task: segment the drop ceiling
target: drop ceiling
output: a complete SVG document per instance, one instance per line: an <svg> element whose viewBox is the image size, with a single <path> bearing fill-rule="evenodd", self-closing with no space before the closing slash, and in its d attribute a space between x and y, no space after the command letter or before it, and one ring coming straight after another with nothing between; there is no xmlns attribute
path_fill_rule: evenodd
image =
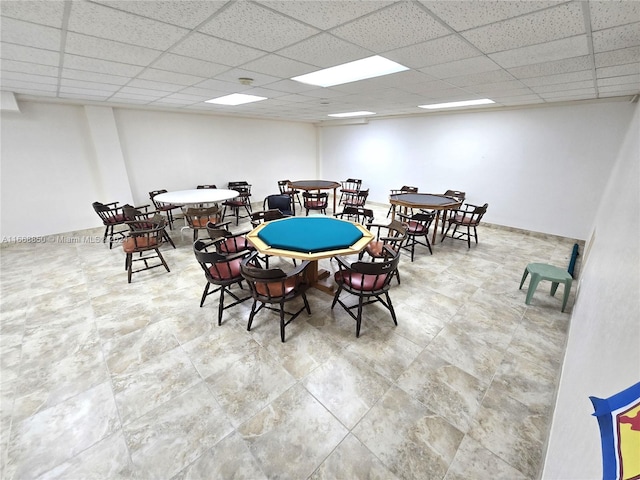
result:
<svg viewBox="0 0 640 480"><path fill-rule="evenodd" d="M15 93L17 99L44 99L74 103L145 108L315 122L328 120L327 114L366 110L383 116L427 114L417 105L487 98L497 102L493 108L631 96L640 93L640 1L317 1L313 0L251 1L42 0L1 1L1 90ZM302 84L289 78L377 54L409 67L407 71L327 88ZM267 97L264 101L233 107L204 103L208 99L234 93L243 93ZM239 78L253 79L248 85Z"/></svg>

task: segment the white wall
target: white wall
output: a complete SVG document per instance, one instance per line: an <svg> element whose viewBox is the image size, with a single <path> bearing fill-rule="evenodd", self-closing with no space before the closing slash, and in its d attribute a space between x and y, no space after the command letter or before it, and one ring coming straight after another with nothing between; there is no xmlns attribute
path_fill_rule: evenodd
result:
<svg viewBox="0 0 640 480"><path fill-rule="evenodd" d="M551 480L578 480L602 478L602 461L599 430L589 396L607 398L640 381L640 106L636 105L633 121L618 153L615 168L609 180L593 226L594 236L582 265L578 296L573 311L562 375L548 448L543 478Z"/></svg>
<svg viewBox="0 0 640 480"><path fill-rule="evenodd" d="M609 102L582 105L435 115L400 119L372 120L366 125L323 127L321 132L322 168L325 179L362 178L370 190L370 200L386 204L390 189L408 185L418 186L421 192L442 193L448 189L466 191L468 203L490 203L485 220L492 223L580 239L587 239L599 201L615 159L615 153L622 140L632 116L633 107L630 103Z"/></svg>
<svg viewBox="0 0 640 480"><path fill-rule="evenodd" d="M78 106L27 101L19 102L21 113L2 112L1 179L1 212L0 233L2 237L52 234L94 227L102 224L90 205L95 201L143 204L149 203L148 191L164 188L170 190L195 188L196 184L213 183L223 189L230 180L246 180L253 185L254 201L260 203L266 194L278 193L277 181L285 178L298 179L315 178L317 159L315 128L310 124L213 116L194 114Z"/></svg>

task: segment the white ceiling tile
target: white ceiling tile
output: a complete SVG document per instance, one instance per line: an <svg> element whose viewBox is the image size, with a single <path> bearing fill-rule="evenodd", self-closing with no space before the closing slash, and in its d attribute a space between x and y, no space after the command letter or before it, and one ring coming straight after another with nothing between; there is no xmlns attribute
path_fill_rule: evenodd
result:
<svg viewBox="0 0 640 480"><path fill-rule="evenodd" d="M139 88L130 86L126 85L128 86L121 87L118 92L118 95L132 95L159 98L166 96L169 92L147 88Z"/></svg>
<svg viewBox="0 0 640 480"><path fill-rule="evenodd" d="M596 68L602 67L613 66L622 64L633 63L640 61L640 46L636 46L594 54Z"/></svg>
<svg viewBox="0 0 640 480"><path fill-rule="evenodd" d="M629 63L627 64L609 67L605 67L596 69L596 74L599 79L604 78L627 75L640 74L640 62L637 63Z"/></svg>
<svg viewBox="0 0 640 480"><path fill-rule="evenodd" d="M532 91L540 95L545 94L556 92L569 92L577 90L594 89L594 80L584 80L586 81L569 82L561 84L555 84L535 86L530 87Z"/></svg>
<svg viewBox="0 0 640 480"><path fill-rule="evenodd" d="M399 2L387 8L378 11L332 30L332 34L365 48L382 53L390 50L412 45L449 34L450 30L438 22L423 9L412 3L406 2Z"/></svg>
<svg viewBox="0 0 640 480"><path fill-rule="evenodd" d="M177 54L225 65L233 66L237 66L260 57L264 55L265 52L200 33L194 33L186 38L179 44L172 48L171 52Z"/></svg>
<svg viewBox="0 0 640 480"><path fill-rule="evenodd" d="M0 62L0 66L3 72L16 72L29 73L39 75L45 75L57 77L58 73L58 67L18 61L4 59Z"/></svg>
<svg viewBox="0 0 640 480"><path fill-rule="evenodd" d="M149 97L130 94L119 94L108 98L107 100L109 103L128 104L136 104L145 105L153 101L153 98Z"/></svg>
<svg viewBox="0 0 640 480"><path fill-rule="evenodd" d="M103 100L109 97L114 93L112 90L97 88L91 88L90 89L91 85L85 85L85 87L71 86L65 85L61 85L60 90L60 95L65 94L86 95L95 98L102 97Z"/></svg>
<svg viewBox="0 0 640 480"><path fill-rule="evenodd" d="M378 0L364 1L354 1L344 0L331 2L310 0L312 1L258 1L263 5L272 9L276 10L320 29L327 30L384 7L390 5L396 1L382 1Z"/></svg>
<svg viewBox="0 0 640 480"><path fill-rule="evenodd" d="M476 85L464 87L463 88L468 91L480 94L489 94L495 93L499 94L509 92L516 95L516 92L521 92L530 93L529 89L520 82L514 80L512 81L507 81L484 84L485 85Z"/></svg>
<svg viewBox="0 0 640 480"><path fill-rule="evenodd" d="M542 44L525 47L507 51L490 54L489 57L504 68L508 68L542 63L547 62L586 55L589 53L588 43L585 35L581 35L574 37L553 41Z"/></svg>
<svg viewBox="0 0 640 480"><path fill-rule="evenodd" d="M327 33L322 33L300 42L294 45L278 51L279 55L303 62L309 63L317 67L329 67L371 56L373 52L338 38Z"/></svg>
<svg viewBox="0 0 640 480"><path fill-rule="evenodd" d="M598 88L599 94L601 97L605 97L627 95L635 95L640 93L637 87L632 86L624 84L626 85L617 85L601 87Z"/></svg>
<svg viewBox="0 0 640 480"><path fill-rule="evenodd" d="M17 89L10 90L17 94L18 94L18 100L20 100L22 95L26 95L40 97L57 97L57 93L55 90L51 91L46 91L30 89L24 86L22 86L19 90Z"/></svg>
<svg viewBox="0 0 640 480"><path fill-rule="evenodd" d="M408 70L400 72L383 76L378 78L379 82L383 85L396 88L405 89L409 86L417 84L422 84L434 81L434 78L420 71L414 70Z"/></svg>
<svg viewBox="0 0 640 480"><path fill-rule="evenodd" d="M130 65L122 63L69 54L65 54L63 59L64 61L63 67L67 68L91 72L109 74L121 76L132 77L142 71L143 67L135 65Z"/></svg>
<svg viewBox="0 0 640 480"><path fill-rule="evenodd" d="M542 93L539 96L545 100L555 102L562 101L574 101L579 100L590 99L595 96L595 89L593 88L588 89L574 90L574 91Z"/></svg>
<svg viewBox="0 0 640 480"><path fill-rule="evenodd" d="M592 69L593 65L592 57L587 54L582 56L530 65L527 65L519 67L509 68L508 71L517 78L522 79L541 76L559 74Z"/></svg>
<svg viewBox="0 0 640 480"><path fill-rule="evenodd" d="M63 87L67 88L66 92L67 91L72 88L84 89L89 90L107 92L109 93L109 95L119 90L122 87L119 85L108 84L96 82L89 82L80 80L68 79L60 79L61 92Z"/></svg>
<svg viewBox="0 0 640 480"><path fill-rule="evenodd" d="M110 40L93 37L76 33L68 32L65 48L66 53L92 58L95 58L135 65L147 65L153 61L161 52L140 46L126 44Z"/></svg>
<svg viewBox="0 0 640 480"><path fill-rule="evenodd" d="M307 63L300 62L274 54L270 54L242 65L245 69L264 74L269 75L287 78L315 71L317 68Z"/></svg>
<svg viewBox="0 0 640 480"><path fill-rule="evenodd" d="M51 85L57 85L58 80L57 76L53 76L39 75L27 73L15 72L3 72L1 80L4 85L4 81L21 81L26 82L41 83Z"/></svg>
<svg viewBox="0 0 640 480"><path fill-rule="evenodd" d="M45 50L17 45L3 43L0 52L0 57L3 59L13 60L51 66L58 66L60 61L60 54L56 51Z"/></svg>
<svg viewBox="0 0 640 480"><path fill-rule="evenodd" d="M463 32L462 35L474 45L486 53L500 52L573 36L585 33L584 19L580 3L572 3L544 10L538 12Z"/></svg>
<svg viewBox="0 0 640 480"><path fill-rule="evenodd" d="M82 89L68 91L67 89L61 89L59 96L61 98L75 99L79 99L85 101L94 101L98 102L105 101L109 98L109 95L105 95L98 92L93 92L86 90L80 90Z"/></svg>
<svg viewBox="0 0 640 480"><path fill-rule="evenodd" d="M125 85L130 79L130 77L106 74L65 68L62 71L61 78L66 79L77 80L102 83L116 85Z"/></svg>
<svg viewBox="0 0 640 480"><path fill-rule="evenodd" d="M477 84L485 84L495 82L513 81L514 77L504 70L492 70L492 71L476 73L450 78L446 80L452 84L459 87L466 87Z"/></svg>
<svg viewBox="0 0 640 480"><path fill-rule="evenodd" d="M598 31L593 33L593 44L595 53L626 48L629 47L635 47L640 45L640 22Z"/></svg>
<svg viewBox="0 0 640 480"><path fill-rule="evenodd" d="M71 4L71 11L68 24L69 31L150 48L158 50L166 50L186 34L189 30L117 10L94 3L76 1Z"/></svg>
<svg viewBox="0 0 640 480"><path fill-rule="evenodd" d="M2 16L9 18L17 18L26 21L38 24L51 26L59 28L62 24L65 5L65 0L41 0L37 1L33 0L29 1L19 0L3 0L0 4Z"/></svg>
<svg viewBox="0 0 640 480"><path fill-rule="evenodd" d="M640 74L636 74L634 75L625 75L621 76L598 79L598 86L602 86L623 85L635 85L638 91L640 91Z"/></svg>
<svg viewBox="0 0 640 480"><path fill-rule="evenodd" d="M274 89L285 92L294 93L298 93L310 90L317 87L311 85L287 79L285 79L268 85L270 89Z"/></svg>
<svg viewBox="0 0 640 480"><path fill-rule="evenodd" d="M20 80L12 80L3 78L0 83L3 90L7 91L11 91L19 93L29 90L30 91L34 91L57 92L57 85L45 83Z"/></svg>
<svg viewBox="0 0 640 480"><path fill-rule="evenodd" d="M430 81L419 84L413 84L405 86L402 90L409 92L421 95L430 95L436 92L459 90L449 83L445 81Z"/></svg>
<svg viewBox="0 0 640 480"><path fill-rule="evenodd" d="M431 11L457 31L461 31L515 17L553 6L558 5L559 1L519 1L489 0L475 1L466 0L462 1L420 1Z"/></svg>
<svg viewBox="0 0 640 480"><path fill-rule="evenodd" d="M145 89L154 90L158 92L162 92L171 93L176 92L183 89L185 87L183 85L147 80L139 78L136 78L127 83L127 87L133 87L141 89Z"/></svg>
<svg viewBox="0 0 640 480"><path fill-rule="evenodd" d="M148 68L139 74L137 78L170 84L183 85L188 86L196 84L205 79L205 77L196 76L156 69Z"/></svg>
<svg viewBox="0 0 640 480"><path fill-rule="evenodd" d="M464 75L471 72L480 73L500 69L501 67L488 57L484 56L473 57L426 67L419 69L423 72L436 78L444 79Z"/></svg>
<svg viewBox="0 0 640 480"><path fill-rule="evenodd" d="M589 4L591 20L592 30L595 31L622 25L634 22L640 22L640 2L636 1L595 1L591 0Z"/></svg>
<svg viewBox="0 0 640 480"><path fill-rule="evenodd" d="M166 0L140 1L124 0L91 0L95 3L99 3L125 11L171 24L191 29L197 26L216 12L228 2L227 0L190 0L186 1Z"/></svg>
<svg viewBox="0 0 640 480"><path fill-rule="evenodd" d="M477 57L480 52L456 35L451 35L388 52L384 56L410 68L421 69L428 66L436 65L471 57Z"/></svg>
<svg viewBox="0 0 640 480"><path fill-rule="evenodd" d="M245 87L241 85L236 82L231 83L229 82L225 82L215 79L209 79L201 82L193 86L194 87L200 89L210 90L219 92L232 93L236 92L243 88L243 89L247 89L250 87Z"/></svg>
<svg viewBox="0 0 640 480"><path fill-rule="evenodd" d="M153 63L153 67L158 69L202 77L212 77L231 68L228 66L193 58L172 54L166 54Z"/></svg>
<svg viewBox="0 0 640 480"><path fill-rule="evenodd" d="M293 44L311 35L318 33L317 29L291 19L255 4L247 2L232 2L229 7L223 10L211 20L199 28L200 32L207 33L214 36L271 52ZM248 36L246 32L252 32Z"/></svg>
<svg viewBox="0 0 640 480"><path fill-rule="evenodd" d="M493 100L503 105L510 106L514 106L526 104L530 104L541 103L542 99L538 95L532 94L528 94L524 95L497 97Z"/></svg>
<svg viewBox="0 0 640 480"><path fill-rule="evenodd" d="M31 23L3 17L1 23L0 35L2 42L56 51L60 49L61 35L61 30L56 28Z"/></svg>
<svg viewBox="0 0 640 480"><path fill-rule="evenodd" d="M192 96L197 97L202 99L202 101L206 100L227 94L230 91L226 90L218 90L211 88L187 87L179 92L172 95L179 95L179 94Z"/></svg>
<svg viewBox="0 0 640 480"><path fill-rule="evenodd" d="M526 85L533 87L558 84L580 81L593 81L593 70L583 70L583 71L561 74L536 77L520 80Z"/></svg>

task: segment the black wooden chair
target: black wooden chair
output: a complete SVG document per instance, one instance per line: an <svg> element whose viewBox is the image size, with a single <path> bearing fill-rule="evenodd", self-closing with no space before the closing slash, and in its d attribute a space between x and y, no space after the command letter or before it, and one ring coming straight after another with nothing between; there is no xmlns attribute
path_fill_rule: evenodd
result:
<svg viewBox="0 0 640 480"><path fill-rule="evenodd" d="M331 307L333 309L338 302L356 322L356 337L359 337L361 329L363 306L377 302L381 303L390 311L394 324L397 325L397 320L389 293L390 282L396 272L400 255L389 248L385 247L388 251L388 259L380 262L366 262L360 261L349 263L342 257L335 257L338 262L339 270L334 274L334 278L338 285ZM352 305L347 305L340 297L343 290L358 297L358 302ZM352 311L357 308L356 314Z"/></svg>
<svg viewBox="0 0 640 480"><path fill-rule="evenodd" d="M284 216L293 216L295 215L294 211L293 200L291 196L286 194L274 194L266 197L263 202L263 210L270 210L277 209L281 211Z"/></svg>
<svg viewBox="0 0 640 480"><path fill-rule="evenodd" d="M168 224L170 229L173 229L174 216L173 215L173 210L179 210L184 206L180 205L158 202L155 198L156 196L163 193L167 193L167 189L158 190L150 191L149 194L150 199L154 205L155 209L166 214Z"/></svg>
<svg viewBox="0 0 640 480"><path fill-rule="evenodd" d="M472 228L476 244L478 243L477 228L488 207L487 202L483 206L479 206L466 203L462 209L451 210L451 214L448 219L448 225L446 231L442 236L441 243L448 236L454 239L466 240L469 249L471 245ZM455 227L449 236L449 232L452 226Z"/></svg>
<svg viewBox="0 0 640 480"><path fill-rule="evenodd" d="M328 206L328 193L324 192L316 193L318 192L309 192L305 191L302 195L303 195L303 204L306 211L306 215L308 216L310 210L316 210L326 215L326 210Z"/></svg>
<svg viewBox="0 0 640 480"><path fill-rule="evenodd" d="M100 218L105 228L103 243L106 242L107 237L109 237L109 247L111 250L115 235L117 238L123 238L128 230L125 225L126 219L123 211L123 207L118 207L118 202L113 202L105 204L98 202L93 202L92 206L94 210ZM116 227L122 227L117 230Z"/></svg>
<svg viewBox="0 0 640 480"><path fill-rule="evenodd" d="M164 241L164 235L165 223L164 219L160 214L144 220L128 221L126 223L131 229L122 244L123 249L126 255L125 262L125 268L128 274L128 283L131 283L133 273L137 273L146 270L162 266L169 272L171 272L159 249ZM143 265L134 270L134 265L140 265L139 261ZM155 258L161 263L155 262L149 262Z"/></svg>
<svg viewBox="0 0 640 480"><path fill-rule="evenodd" d="M250 199L251 195L251 185L245 181L237 181L233 182L228 182L228 189L238 191L238 196L232 199L223 202L223 208L222 219L223 221L227 214L227 209L230 209L233 215L236 219L236 225L239 225L239 219L249 217L252 211L251 203ZM246 211L246 215L240 215L240 210L243 209Z"/></svg>
<svg viewBox="0 0 640 480"><path fill-rule="evenodd" d="M416 213L408 216L401 213L399 215L403 223L407 228L407 237L405 243L400 247L410 252L412 262L413 262L416 244L426 246L432 255L432 248L428 237L429 229L435 217L435 213Z"/></svg>
<svg viewBox="0 0 640 480"><path fill-rule="evenodd" d="M207 281L200 302L200 307L203 306L207 296L213 293L219 292L218 309L218 325L221 325L224 310L239 304L251 298L251 295L239 296L231 290L233 285L237 285L242 289L241 261L252 253L247 250L240 251L231 255L225 255L218 253L219 243L225 239L221 238L219 240L209 243L199 240L194 243L193 248L196 259L202 268ZM225 305L225 293L232 297L234 301ZM210 247L214 251L207 251Z"/></svg>
<svg viewBox="0 0 640 480"><path fill-rule="evenodd" d="M280 331L281 341L285 343L285 327L295 319L305 309L310 316L311 312L306 296L307 285L304 280L304 270L310 262L304 261L294 269L287 273L278 268L266 269L261 268L256 262L257 252L253 252L250 256L246 257L241 264L242 275L249 285L254 300L251 309L247 330L250 331L255 315L264 308L278 312L280 320ZM301 296L304 305L294 312L285 311L285 305ZM287 314L289 319L285 320Z"/></svg>

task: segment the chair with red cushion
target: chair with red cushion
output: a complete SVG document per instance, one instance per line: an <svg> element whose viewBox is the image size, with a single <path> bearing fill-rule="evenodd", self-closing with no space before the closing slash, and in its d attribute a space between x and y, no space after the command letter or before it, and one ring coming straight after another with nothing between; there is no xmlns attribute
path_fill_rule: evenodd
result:
<svg viewBox="0 0 640 480"><path fill-rule="evenodd" d="M238 181L234 182L228 182L228 189L238 191L238 196L232 199L223 202L224 209L222 215L222 221L226 216L228 207L231 210L236 219L236 225L238 225L240 218L245 218L251 215L252 209L250 198L251 196L251 185L245 181ZM246 215L240 215L240 210L243 209L246 211Z"/></svg>
<svg viewBox="0 0 640 480"><path fill-rule="evenodd" d="M349 178L346 180L341 182L341 184L339 204L343 204L345 199L351 196L356 194L360 191L362 184L362 180L354 178Z"/></svg>
<svg viewBox="0 0 640 480"><path fill-rule="evenodd" d="M350 206L345 206L342 212L336 213L335 212L334 217L360 223L362 224L373 223L374 218L374 214L372 209L362 207Z"/></svg>
<svg viewBox="0 0 640 480"><path fill-rule="evenodd" d="M219 253L225 255L233 254L247 250L255 250L254 248L246 238L247 231L232 233L228 228L230 222L225 222L219 223L209 222L206 227L209 238L215 242L216 250Z"/></svg>
<svg viewBox="0 0 640 480"><path fill-rule="evenodd" d="M418 193L419 188L417 187L404 185L399 189L391 189L390 194L391 195L395 195L407 193ZM387 216L388 218L391 213L393 209L393 205L391 205L388 211Z"/></svg>
<svg viewBox="0 0 640 480"><path fill-rule="evenodd" d="M345 207L349 206L356 207L364 207L366 203L369 192L369 188L364 190L359 190L357 193L353 194L346 195L342 202Z"/></svg>
<svg viewBox="0 0 640 480"><path fill-rule="evenodd" d="M310 210L317 210L326 215L326 211L328 204L328 193L324 192L309 192L305 191L302 195L303 195L303 204L306 211L306 215L308 216Z"/></svg>
<svg viewBox="0 0 640 480"><path fill-rule="evenodd" d="M165 203L156 201L155 198L158 194L167 193L167 189L162 189L160 190L156 190L149 192L149 196L156 210L165 213L167 217L167 221L170 229L173 229L173 220L174 222L173 210L180 209L184 206L173 204Z"/></svg>
<svg viewBox="0 0 640 480"><path fill-rule="evenodd" d="M368 254L372 261L389 259L389 251L394 252L392 257L398 254L402 245L407 238L407 226L397 220L393 220L387 224L370 223L365 226L376 236L365 248L359 255L359 259L362 259L365 254ZM400 284L400 274L397 268L395 273L398 284Z"/></svg>
<svg viewBox="0 0 640 480"><path fill-rule="evenodd" d="M471 229L473 229L473 234L476 244L478 243L477 228L488 207L487 202L483 206L479 206L466 203L462 209L451 210L451 215L448 219L448 225L446 230L442 236L441 243L446 238L452 225L454 228L449 236L454 239L466 239L469 249L471 245Z"/></svg>
<svg viewBox="0 0 640 480"><path fill-rule="evenodd" d="M128 230L127 228L123 228L117 231L113 231L115 227L120 226L125 227L126 218L124 217L123 207L118 207L118 202L112 202L107 204L103 204L99 202L93 202L92 206L105 226L105 231L103 239L103 243L106 242L107 236L110 239L109 246L111 250L115 235L116 236L123 238Z"/></svg>
<svg viewBox="0 0 640 480"><path fill-rule="evenodd" d="M138 221L151 220L156 215L161 213L157 210L153 211L149 211L149 205L145 205L137 207L133 207L126 204L123 208L123 212L127 221ZM163 234L164 240L170 243L175 250L176 246L175 245L165 228ZM148 224L151 226L151 223Z"/></svg>
<svg viewBox="0 0 640 480"><path fill-rule="evenodd" d="M254 300L251 309L247 330L250 331L255 315L264 308L278 312L280 319L280 329L281 341L285 343L285 327L290 323L304 310L310 315L311 311L306 296L307 285L304 280L304 271L310 262L304 261L294 269L287 273L278 268L266 269L261 268L256 262L257 252L254 252L243 260L241 266L242 274L249 286ZM291 312L285 310L285 305L301 296L303 304L297 311ZM289 319L285 322L285 315L289 315Z"/></svg>
<svg viewBox="0 0 640 480"><path fill-rule="evenodd" d="M163 217L159 215L155 215L154 217L141 220L129 221L126 222L130 229L128 235L122 243L123 249L126 255L125 262L125 268L128 273L128 283L131 283L133 273L137 273L146 270L162 266L169 272L171 272L159 249L162 246L164 239L165 222ZM141 262L144 266L134 270L134 262L137 266L137 262ZM149 263L154 257L158 259L160 263L155 262ZM134 254L140 254L135 257Z"/></svg>
<svg viewBox="0 0 640 480"><path fill-rule="evenodd" d="M399 212L399 215L403 222L407 227L407 237L406 242L400 247L410 252L412 263L414 259L415 245L421 245L426 246L432 255L432 250L428 235L429 229L435 217L435 213L417 213L407 216Z"/></svg>
<svg viewBox="0 0 640 480"><path fill-rule="evenodd" d="M209 207L189 207L185 213L185 218L189 227L193 230L193 239L194 243L198 238L199 230L206 230L207 224L211 222L215 224L220 221L220 212L219 208L215 206Z"/></svg>
<svg viewBox="0 0 640 480"><path fill-rule="evenodd" d="M379 262L368 262L358 261L350 264L342 257L335 257L338 262L339 270L333 275L338 287L331 306L332 310L338 302L356 322L356 336L359 337L361 327L363 306L377 302L382 303L390 312L395 325L397 325L396 315L389 294L390 282L398 268L399 254L388 247L384 247L387 251L387 259ZM359 298L356 304L348 305L340 299L340 294L345 291ZM357 313L353 313L352 309L357 309Z"/></svg>
<svg viewBox="0 0 640 480"><path fill-rule="evenodd" d="M221 239L209 243L199 240L195 241L193 247L195 256L203 270L207 281L200 302L200 308L204 305L205 300L208 295L220 291L218 305L218 325L221 325L224 310L239 304L251 298L251 295L239 296L231 290L232 286L237 284L242 290L241 261L251 253L247 250L241 251L231 255L224 255L217 252L218 242L223 240ZM232 297L234 301L225 305L225 293ZM213 251L207 251L210 247Z"/></svg>

